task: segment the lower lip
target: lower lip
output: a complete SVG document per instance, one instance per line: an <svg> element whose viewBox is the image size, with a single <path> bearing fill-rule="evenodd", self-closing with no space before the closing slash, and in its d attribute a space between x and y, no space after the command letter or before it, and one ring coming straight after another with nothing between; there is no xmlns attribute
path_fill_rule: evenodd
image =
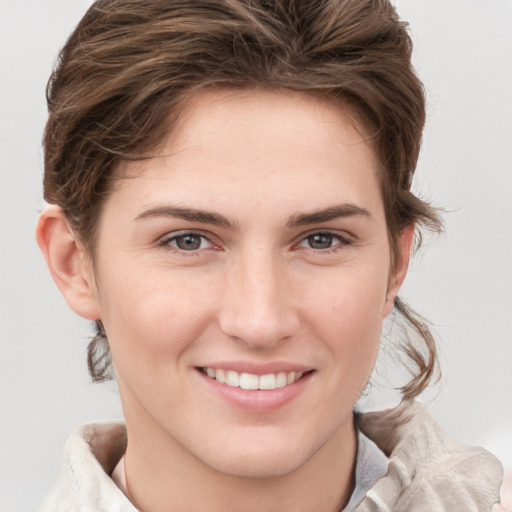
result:
<svg viewBox="0 0 512 512"><path fill-rule="evenodd" d="M237 387L232 387L210 378L197 368L196 373L200 376L209 389L218 396L229 403L243 410L255 412L267 412L279 409L289 403L302 392L312 376L314 372L307 373L294 383L283 387L272 390L247 390Z"/></svg>

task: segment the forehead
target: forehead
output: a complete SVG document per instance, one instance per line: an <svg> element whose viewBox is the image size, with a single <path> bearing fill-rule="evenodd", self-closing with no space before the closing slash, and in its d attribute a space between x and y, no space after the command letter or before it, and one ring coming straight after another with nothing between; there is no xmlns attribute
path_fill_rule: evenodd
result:
<svg viewBox="0 0 512 512"><path fill-rule="evenodd" d="M378 190L377 161L372 146L354 120L332 103L299 93L260 90L242 91L221 90L200 92L185 104L177 121L172 127L165 142L152 158L138 162L125 163L120 170L121 177L131 178L118 180L117 190L137 192L137 201L148 203L167 200L183 202L208 201L213 206L227 208L230 203L237 204L237 197L267 199L274 209L278 205L294 207L305 200L311 203L321 196L323 202L339 203L344 200L352 202L375 201Z"/></svg>
<svg viewBox="0 0 512 512"><path fill-rule="evenodd" d="M272 147L281 143L288 154L293 150L297 152L317 149L323 145L342 146L362 144L369 144L361 124L357 122L355 113L345 105L336 105L333 101L298 92L260 89L238 90L207 90L195 95L184 103L179 116L169 133L166 142L166 149L182 149L193 144L199 144L203 146L223 148L232 141L236 142L236 147L243 147L244 141L247 146ZM297 144L307 139L308 145Z"/></svg>

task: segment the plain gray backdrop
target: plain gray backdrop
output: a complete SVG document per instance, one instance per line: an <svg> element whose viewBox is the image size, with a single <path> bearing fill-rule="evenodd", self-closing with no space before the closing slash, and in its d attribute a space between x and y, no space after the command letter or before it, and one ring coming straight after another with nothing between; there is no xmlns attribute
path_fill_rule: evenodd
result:
<svg viewBox="0 0 512 512"><path fill-rule="evenodd" d="M414 61L427 92L429 117L415 187L425 197L446 208L447 234L430 242L413 263L402 295L432 322L439 341L444 376L440 386L423 397L435 417L454 436L470 444L484 444L507 464L512 464L512 26L512 0L400 0L396 3L404 19L409 21L415 46ZM41 138L46 116L44 88L58 50L91 2L87 0L0 0L0 215L1 237L0 505L2 512L33 511L58 475L65 441L73 428L88 421L123 417L114 386L90 385L84 357L90 326L69 311L49 276L33 236L38 213L44 206L41 187L42 165ZM381 407L397 400L396 394L376 392L362 402L365 407Z"/></svg>

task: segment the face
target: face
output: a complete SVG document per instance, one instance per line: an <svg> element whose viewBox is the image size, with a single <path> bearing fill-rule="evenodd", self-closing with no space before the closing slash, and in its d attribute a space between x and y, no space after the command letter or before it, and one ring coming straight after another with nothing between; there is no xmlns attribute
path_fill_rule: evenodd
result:
<svg viewBox="0 0 512 512"><path fill-rule="evenodd" d="M394 276L390 276L390 253L375 154L363 135L333 106L293 92L203 92L190 101L161 151L149 161L125 164L107 201L100 222L94 273L96 309L107 330L130 436L148 444L162 442L220 473L250 476L283 475L303 466L317 453L353 434L352 410L371 373L377 353L382 321L389 312L396 289Z"/></svg>

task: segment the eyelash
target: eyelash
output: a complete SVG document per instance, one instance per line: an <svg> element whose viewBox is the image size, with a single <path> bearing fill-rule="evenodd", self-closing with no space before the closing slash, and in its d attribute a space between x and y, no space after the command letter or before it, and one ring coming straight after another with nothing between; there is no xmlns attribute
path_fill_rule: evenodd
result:
<svg viewBox="0 0 512 512"><path fill-rule="evenodd" d="M353 243L349 238L338 233L330 231L315 231L308 234L301 239L298 245L304 242L313 237L318 236L326 236L332 238L331 242L337 241L336 244L324 249L319 249L311 247L308 248L316 253L324 255L329 254L335 253L341 250L347 246Z"/></svg>
<svg viewBox="0 0 512 512"><path fill-rule="evenodd" d="M172 246L171 243L181 238L192 237L197 237L201 239L201 245L205 241L212 245L210 248L214 248L215 246L209 239L205 234L199 232L191 231L184 231L164 236L158 242L158 246L163 248L168 249L180 254L188 256L192 256L199 255L204 249L199 248L194 250L188 250L182 249L176 246Z"/></svg>
<svg viewBox="0 0 512 512"><path fill-rule="evenodd" d="M183 231L176 233L170 234L163 237L158 241L158 246L186 256L196 256L201 254L205 250L217 248L211 241L208 236L203 233L194 231ZM298 243L293 246L300 249L302 243L307 243L308 239L317 236L331 237L331 242L338 242L329 247L321 249L310 247L302 247L315 252L313 253L323 255L335 253L341 250L347 246L353 243L349 238L338 233L330 231L313 231L302 236ZM179 247L171 245L172 242L176 242L178 239L187 237L199 237L201 246L204 240L211 245L207 248L201 248L190 250L182 249Z"/></svg>

